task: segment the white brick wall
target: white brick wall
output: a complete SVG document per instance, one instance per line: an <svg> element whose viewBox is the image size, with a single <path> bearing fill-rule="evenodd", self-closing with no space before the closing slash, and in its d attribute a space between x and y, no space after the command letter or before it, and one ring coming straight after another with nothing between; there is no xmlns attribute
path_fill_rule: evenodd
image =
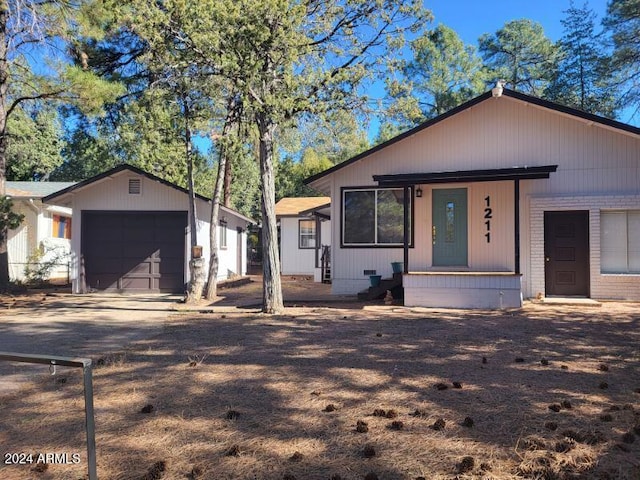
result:
<svg viewBox="0 0 640 480"><path fill-rule="evenodd" d="M590 280L590 294L592 298L605 299L630 300L640 301L640 275L620 274L602 274L600 263L600 216L601 210L617 210L640 209L640 195L598 195L586 196L567 196L529 197L530 214L531 286L524 289L525 297L532 297L545 292L544 245L544 211L589 210Z"/></svg>

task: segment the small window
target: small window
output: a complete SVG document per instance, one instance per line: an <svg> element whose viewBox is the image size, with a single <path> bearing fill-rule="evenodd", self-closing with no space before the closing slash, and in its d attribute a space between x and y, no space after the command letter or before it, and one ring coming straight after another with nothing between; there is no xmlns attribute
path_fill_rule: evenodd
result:
<svg viewBox="0 0 640 480"><path fill-rule="evenodd" d="M445 243L455 243L455 227L456 223L455 214L455 202L447 202L445 208Z"/></svg>
<svg viewBox="0 0 640 480"><path fill-rule="evenodd" d="M130 178L128 184L128 191L130 195L141 195L141 179L139 178Z"/></svg>
<svg viewBox="0 0 640 480"><path fill-rule="evenodd" d="M315 248L316 244L316 224L314 220L299 220L299 249L308 249Z"/></svg>
<svg viewBox="0 0 640 480"><path fill-rule="evenodd" d="M71 218L66 216L58 215L53 215L53 229L52 236L55 238L71 239Z"/></svg>
<svg viewBox="0 0 640 480"><path fill-rule="evenodd" d="M219 226L220 226L219 231L219 248L222 249L226 249L227 247L227 222L223 221L220 221Z"/></svg>

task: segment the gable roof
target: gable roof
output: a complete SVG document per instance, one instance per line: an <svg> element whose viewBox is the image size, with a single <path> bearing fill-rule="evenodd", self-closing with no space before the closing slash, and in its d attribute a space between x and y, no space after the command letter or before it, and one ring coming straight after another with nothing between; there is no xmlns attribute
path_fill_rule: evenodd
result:
<svg viewBox="0 0 640 480"><path fill-rule="evenodd" d="M75 182L53 182L43 181L39 182L35 181L6 181L6 194L11 197L16 198L41 198L63 189L67 188L75 184Z"/></svg>
<svg viewBox="0 0 640 480"><path fill-rule="evenodd" d="M493 97L492 90L487 92L464 103L397 136L392 138L324 171L304 179L303 183L308 185L354 163L426 129ZM501 95L532 104L559 113L564 114L585 120L589 122L636 135L640 135L640 128L627 124L555 103L550 101L528 95L504 88Z"/></svg>
<svg viewBox="0 0 640 480"><path fill-rule="evenodd" d="M283 198L277 202L275 208L276 216L299 216L304 215L306 211L317 209L319 207L325 206L331 202L330 197L323 196L321 197L287 197Z"/></svg>
<svg viewBox="0 0 640 480"><path fill-rule="evenodd" d="M156 176L146 171L134 166L127 164L123 164L90 178L74 184L43 197L42 201L45 203L52 203L57 199L66 195L83 189L102 180L125 171L131 172L145 177L168 187L179 191L187 195L189 194L188 190L178 185ZM249 223L256 223L256 221L230 208L220 205L220 209L241 219ZM196 193L195 197L205 202L211 203L211 199Z"/></svg>

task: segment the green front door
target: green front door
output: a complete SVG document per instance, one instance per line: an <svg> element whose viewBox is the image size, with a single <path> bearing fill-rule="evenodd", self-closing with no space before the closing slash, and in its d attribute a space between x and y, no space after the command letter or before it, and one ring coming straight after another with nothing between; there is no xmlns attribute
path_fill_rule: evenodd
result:
<svg viewBox="0 0 640 480"><path fill-rule="evenodd" d="M468 251L467 235L468 231L467 216L467 189L461 188L459 189L433 189L432 205L433 221L432 229L433 261L433 266L468 266Z"/></svg>

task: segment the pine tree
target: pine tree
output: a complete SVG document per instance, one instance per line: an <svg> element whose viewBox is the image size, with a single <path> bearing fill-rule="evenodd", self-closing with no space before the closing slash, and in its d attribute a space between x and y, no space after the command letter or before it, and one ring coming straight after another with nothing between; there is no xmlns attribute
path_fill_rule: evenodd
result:
<svg viewBox="0 0 640 480"><path fill-rule="evenodd" d="M501 79L505 80L508 87L520 92L540 97L552 80L557 68L559 57L559 48L545 36L544 30L539 23L526 19L521 19L508 22L494 34L485 34L479 38L479 49L485 63L488 77L496 80Z"/></svg>
<svg viewBox="0 0 640 480"><path fill-rule="evenodd" d="M21 181L37 181L49 179L52 172L62 164L63 160L61 153L64 146L62 131L62 126L55 109L50 106L40 103L30 102L30 104L24 104L17 108L8 120L7 129L10 141L7 152L7 179Z"/></svg>
<svg viewBox="0 0 640 480"><path fill-rule="evenodd" d="M607 33L611 36L614 49L611 61L611 71L616 72L615 79L620 89L620 99L622 106L635 108L634 115L640 108L640 0L611 0L608 4L607 14L603 22Z"/></svg>
<svg viewBox="0 0 640 480"><path fill-rule="evenodd" d="M614 91L608 83L609 75L605 54L599 36L595 31L596 13L585 4L581 7L576 7L572 1L569 9L565 11L565 18L561 20L565 32L559 43L562 54L555 77L545 92L544 97L556 102L588 112L614 118L616 109Z"/></svg>
<svg viewBox="0 0 640 480"><path fill-rule="evenodd" d="M420 24L425 17L420 0L361 0L350 2L308 0L304 2L281 0L206 0L193 7L187 4L175 4L181 14L171 15L171 28L177 33L182 46L193 54L199 67L211 75L226 79L237 89L244 110L256 128L260 170L263 259L263 312L278 313L284 308L280 278L275 211L275 167L277 131L300 114L307 113L317 115L337 109L357 108L362 102L357 90L362 81L379 67L381 58L392 48L400 48L404 31ZM166 10L142 1L140 9L150 8L138 21L139 28L147 28L150 38L157 25L166 22Z"/></svg>
<svg viewBox="0 0 640 480"><path fill-rule="evenodd" d="M393 100L388 112L402 125L410 126L446 112L482 92L485 87L485 75L482 69L482 63L473 46L465 45L453 29L440 24L435 29L430 30L411 42L413 60L401 62L399 78L387 81L387 89Z"/></svg>
<svg viewBox="0 0 640 480"><path fill-rule="evenodd" d="M75 4L60 0L41 1L31 0L0 0L0 199L4 198L6 190L7 157L10 141L8 128L10 119L22 105L29 102L58 100L77 103L86 111L97 111L107 98L112 98L120 92L119 86L99 81L96 77L81 66L70 66L60 51L60 46L67 45L68 40L77 35L80 23L78 19L87 3L82 1ZM0 223L0 291L6 291L9 282L7 248L7 232L11 225L3 219ZM34 67L33 56L48 56L49 63Z"/></svg>

